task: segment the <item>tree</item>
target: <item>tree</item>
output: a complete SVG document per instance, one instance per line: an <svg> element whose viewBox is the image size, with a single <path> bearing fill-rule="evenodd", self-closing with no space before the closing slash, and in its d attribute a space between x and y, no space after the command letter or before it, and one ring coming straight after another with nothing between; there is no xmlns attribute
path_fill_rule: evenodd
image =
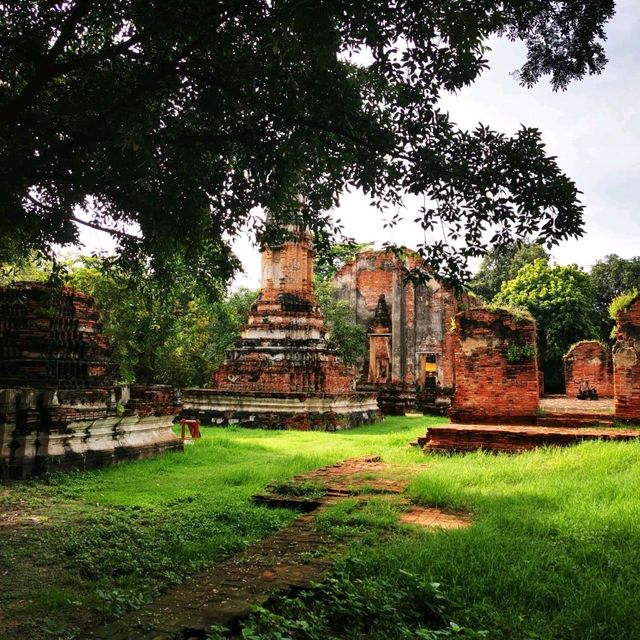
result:
<svg viewBox="0 0 640 640"><path fill-rule="evenodd" d="M563 266L557 265L549 265L545 259L538 259L534 263L523 266L514 279L503 284L500 291L494 298L494 303L527 309L536 320L538 335L538 348L541 367L545 376L545 388L549 391L562 392L564 385L562 357L573 343L582 339L596 338L597 334L594 318L594 292L589 276L576 265Z"/></svg>
<svg viewBox="0 0 640 640"><path fill-rule="evenodd" d="M329 339L332 346L337 349L346 365L356 365L362 363L367 353L367 335L365 329L353 321L353 312L348 302L336 300L334 287L329 280L322 282L316 282L315 291L319 306L322 310L329 333Z"/></svg>
<svg viewBox="0 0 640 640"><path fill-rule="evenodd" d="M626 292L640 288L640 258L623 259L613 253L596 262L591 269L590 275L595 292L596 323L599 337L604 342L609 340L614 323L609 313L609 307L614 298Z"/></svg>
<svg viewBox="0 0 640 640"><path fill-rule="evenodd" d="M369 243L345 242L347 243L338 243L331 246L314 260L314 277L317 285L324 282L331 280L340 269L346 264L355 258L357 254L363 251L372 249L373 245Z"/></svg>
<svg viewBox="0 0 640 640"><path fill-rule="evenodd" d="M497 247L489 251L482 261L478 271L468 285L473 292L487 301L491 301L500 290L503 283L513 279L524 265L533 263L538 259L548 260L550 256L540 243L511 242Z"/></svg>
<svg viewBox="0 0 640 640"><path fill-rule="evenodd" d="M0 4L0 233L0 263L33 247L41 250L77 241L77 224L109 230L117 238L122 265L147 263L160 274L169 257L181 257L202 278L231 273L229 240L248 221L252 207L263 206L284 222L296 207L298 193L305 194L304 216L326 246L331 225L325 212L347 187L362 188L379 207L398 204L406 194L423 194L428 202L418 221L423 228L445 227L448 239L419 248L437 271L453 277L465 272L467 259L483 253L487 229L492 243L533 236L552 243L582 233L582 209L576 188L546 153L538 129L523 127L511 138L480 124L474 131L461 131L437 105L441 91L456 91L472 82L487 66L484 41L496 34L526 43L527 57L517 76L526 87L548 74L555 89L604 68L604 25L614 12L614 0L486 0L408 0L404 2L331 0L165 1L158 0L64 1L25 0Z"/></svg>

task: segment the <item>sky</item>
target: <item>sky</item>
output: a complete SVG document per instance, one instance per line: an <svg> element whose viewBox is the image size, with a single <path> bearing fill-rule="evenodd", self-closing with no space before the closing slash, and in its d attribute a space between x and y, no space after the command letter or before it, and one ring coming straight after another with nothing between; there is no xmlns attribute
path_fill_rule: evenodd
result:
<svg viewBox="0 0 640 640"><path fill-rule="evenodd" d="M539 128L550 155L556 156L559 166L577 184L585 210L585 234L582 238L565 242L552 250L552 257L560 264L575 263L587 269L597 260L612 252L626 258L640 255L640 217L637 206L640 175L640 0L618 0L614 19L608 23L605 47L609 61L602 74L572 83L565 92L553 92L545 79L531 89L522 88L509 73L521 66L525 58L523 45L503 39L491 39L488 57L490 68L471 86L454 95L446 95L441 103L460 127L472 129L480 122L506 134L514 134L522 124ZM340 206L332 213L342 221L346 234L359 242L371 241L378 245L387 240L410 247L416 245L416 233L423 233L412 221L418 202L407 201L402 211L406 220L392 231L384 228L384 219L361 193L355 192L342 196ZM260 261L258 252L247 237L235 242L235 249L245 268L245 274L236 278L234 286L259 287ZM86 244L93 248L98 240L96 232L83 233Z"/></svg>

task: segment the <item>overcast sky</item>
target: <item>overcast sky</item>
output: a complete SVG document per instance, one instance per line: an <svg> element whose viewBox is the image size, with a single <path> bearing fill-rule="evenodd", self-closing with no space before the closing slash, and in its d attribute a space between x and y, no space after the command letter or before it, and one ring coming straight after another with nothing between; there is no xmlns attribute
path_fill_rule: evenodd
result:
<svg viewBox="0 0 640 640"><path fill-rule="evenodd" d="M639 255L640 219L637 212L638 190L640 178L640 27L640 0L618 0L616 15L607 27L606 50L609 62L603 73L571 84L565 92L554 93L545 80L530 90L520 87L510 75L524 60L523 46L503 39L491 40L490 67L475 84L454 96L447 96L443 102L457 124L464 128L473 128L480 122L506 134L514 134L521 124L540 128L549 153L557 157L560 168L575 181L586 205L585 218L586 235L582 239L566 242L552 252L556 261L562 264L576 263L588 269L598 259L612 252L624 257ZM344 196L335 214L342 220L347 234L362 242L373 241L378 244L387 239L408 246L415 246L418 227L412 224L414 205L407 203L406 214L407 221L392 231L383 228L383 220L362 195L352 193ZM257 287L259 283L259 255L248 240L240 240L235 249L245 265L246 275L237 279L236 285ZM95 246L96 238L91 231L86 243Z"/></svg>

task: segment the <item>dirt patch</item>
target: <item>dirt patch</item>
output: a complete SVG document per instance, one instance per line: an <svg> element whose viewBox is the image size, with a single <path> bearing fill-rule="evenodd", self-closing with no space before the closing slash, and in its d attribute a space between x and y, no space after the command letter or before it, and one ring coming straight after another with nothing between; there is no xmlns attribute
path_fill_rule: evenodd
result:
<svg viewBox="0 0 640 640"><path fill-rule="evenodd" d="M406 524L427 528L433 528L456 529L467 527L471 525L471 520L468 515L443 510L435 507L425 507L413 506L399 516L399 523Z"/></svg>

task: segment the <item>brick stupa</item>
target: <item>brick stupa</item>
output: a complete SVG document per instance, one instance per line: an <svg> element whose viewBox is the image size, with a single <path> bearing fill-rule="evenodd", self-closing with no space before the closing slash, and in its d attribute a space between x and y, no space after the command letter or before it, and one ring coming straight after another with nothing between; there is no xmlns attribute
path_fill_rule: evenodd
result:
<svg viewBox="0 0 640 640"><path fill-rule="evenodd" d="M236 424L271 428L312 430L335 430L375 422L380 416L374 394L354 391L355 374L345 366L339 353L329 345L327 329L313 290L313 246L311 233L302 226L290 225L287 229L287 237L281 244L264 247L262 253L262 281L261 294L252 309L240 340L226 354L223 364L213 377L210 389L190 389L185 391L183 415L193 416L218 425Z"/></svg>
<svg viewBox="0 0 640 640"><path fill-rule="evenodd" d="M0 479L21 478L49 471L93 468L117 460L142 457L157 452L182 448L182 443L172 432L172 422L179 409L173 389L163 386L117 386L117 369L111 362L111 348L101 329L98 313L90 297L69 287L51 287L40 283L24 282L0 288Z"/></svg>

